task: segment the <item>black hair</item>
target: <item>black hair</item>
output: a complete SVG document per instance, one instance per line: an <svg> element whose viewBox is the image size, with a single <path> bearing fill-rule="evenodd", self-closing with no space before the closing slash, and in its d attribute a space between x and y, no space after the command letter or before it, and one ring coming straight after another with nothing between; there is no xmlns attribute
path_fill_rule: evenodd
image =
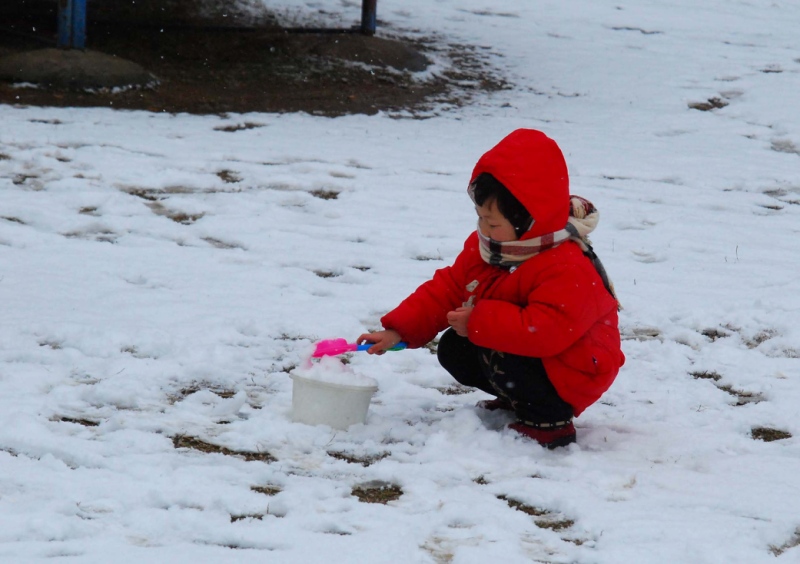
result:
<svg viewBox="0 0 800 564"><path fill-rule="evenodd" d="M532 224L532 218L529 212L515 196L500 182L492 175L488 173L481 173L473 182L470 187L470 194L475 204L481 206L488 202L495 201L499 211L513 226L518 237L528 230Z"/></svg>

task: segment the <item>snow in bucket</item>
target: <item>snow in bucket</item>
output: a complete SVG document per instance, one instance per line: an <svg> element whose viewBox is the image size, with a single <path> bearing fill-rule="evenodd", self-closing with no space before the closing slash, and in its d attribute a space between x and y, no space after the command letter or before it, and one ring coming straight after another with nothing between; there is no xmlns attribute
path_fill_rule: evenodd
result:
<svg viewBox="0 0 800 564"><path fill-rule="evenodd" d="M324 424L336 429L345 429L354 424L365 423L371 397L378 390L377 381L372 378L357 373L334 357L323 357L317 362L308 362L294 370L290 375L293 381L292 402L292 419L297 422L313 425Z"/></svg>

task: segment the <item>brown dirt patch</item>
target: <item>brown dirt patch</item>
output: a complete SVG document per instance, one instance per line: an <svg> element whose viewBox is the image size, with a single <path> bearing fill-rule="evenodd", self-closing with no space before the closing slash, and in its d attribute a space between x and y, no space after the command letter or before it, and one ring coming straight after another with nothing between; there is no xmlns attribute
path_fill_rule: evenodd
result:
<svg viewBox="0 0 800 564"><path fill-rule="evenodd" d="M360 464L365 467L367 467L389 456L389 453L385 452L374 454L356 455L351 453L335 451L328 451L327 454L333 458L344 461L351 464Z"/></svg>
<svg viewBox="0 0 800 564"><path fill-rule="evenodd" d="M791 433L777 429L765 427L754 427L751 431L751 435L753 439L766 442L770 442L787 439L792 437Z"/></svg>
<svg viewBox="0 0 800 564"><path fill-rule="evenodd" d="M362 502L367 503L371 503L386 504L391 501L399 499L403 494L402 488L394 484L378 481L375 481L360 485L353 488L351 493Z"/></svg>
<svg viewBox="0 0 800 564"><path fill-rule="evenodd" d="M86 91L56 87L20 88L0 82L0 104L84 107L94 106L176 113L221 114L232 112L301 112L330 116L384 112L421 115L437 107L459 106L468 102L474 93L508 88L508 84L493 71L486 60L486 51L476 47L449 44L441 38L404 37L402 32L386 32L379 21L377 36L369 37L356 33L298 33L295 28L282 28L268 12L255 19L232 18L230 14L190 12L188 0L178 9L157 18L155 12L121 12L123 2L90 6L86 48L137 63L160 79L158 86L114 92L105 90ZM0 7L0 57L54 46L56 27L53 2L38 10L29 4L17 9ZM435 72L423 72L434 58L440 62Z"/></svg>
<svg viewBox="0 0 800 564"><path fill-rule="evenodd" d="M498 494L497 498L506 502L512 508L537 518L533 520L537 527L551 530L558 532L571 527L575 524L574 520L561 517L548 510L529 505L514 499Z"/></svg>
<svg viewBox="0 0 800 564"><path fill-rule="evenodd" d="M262 461L268 463L277 461L277 459L268 452L258 452L233 450L222 446L209 443L198 438L184 435L173 436L173 444L176 449L185 448L198 451L209 454L219 454L241 458L247 461Z"/></svg>
<svg viewBox="0 0 800 564"><path fill-rule="evenodd" d="M251 486L250 489L255 492L268 496L273 496L281 493L282 489L276 486L267 485L265 486Z"/></svg>

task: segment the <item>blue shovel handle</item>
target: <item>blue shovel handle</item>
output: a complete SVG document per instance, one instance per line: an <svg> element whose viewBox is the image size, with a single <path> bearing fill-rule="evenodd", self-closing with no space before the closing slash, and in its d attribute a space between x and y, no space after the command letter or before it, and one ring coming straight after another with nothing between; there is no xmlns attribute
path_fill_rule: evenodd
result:
<svg viewBox="0 0 800 564"><path fill-rule="evenodd" d="M385 350L390 351L399 351L407 348L407 344L404 342L400 342L393 347ZM359 344L357 350L360 351L366 351L375 344L373 343L371 344Z"/></svg>

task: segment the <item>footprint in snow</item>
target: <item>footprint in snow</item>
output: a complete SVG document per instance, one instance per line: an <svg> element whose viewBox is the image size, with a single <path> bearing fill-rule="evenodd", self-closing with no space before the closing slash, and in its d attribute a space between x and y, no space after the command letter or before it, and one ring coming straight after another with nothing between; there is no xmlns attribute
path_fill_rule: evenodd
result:
<svg viewBox="0 0 800 564"><path fill-rule="evenodd" d="M644 219L639 221L629 222L618 222L615 226L617 230L624 231L628 231L632 230L637 231L649 229L656 226L658 223L648 220Z"/></svg>
<svg viewBox="0 0 800 564"><path fill-rule="evenodd" d="M631 251L634 256L634 260L643 263L658 263L667 261L667 257L663 255L656 253L645 251Z"/></svg>

